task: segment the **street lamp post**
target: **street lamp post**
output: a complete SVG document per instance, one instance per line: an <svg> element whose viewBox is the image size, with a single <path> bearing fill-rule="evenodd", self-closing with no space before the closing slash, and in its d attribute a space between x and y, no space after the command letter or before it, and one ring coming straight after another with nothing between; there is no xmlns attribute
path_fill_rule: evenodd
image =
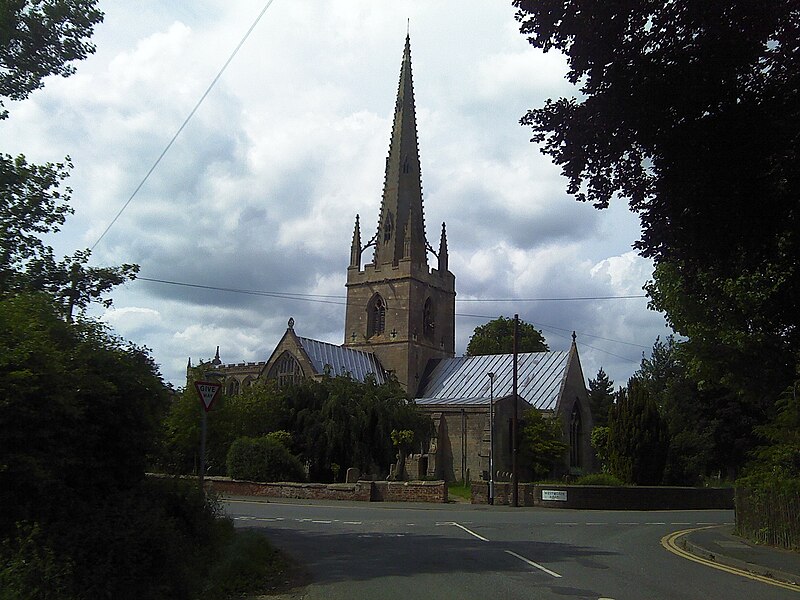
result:
<svg viewBox="0 0 800 600"><path fill-rule="evenodd" d="M490 437L489 460L489 497L488 501L490 505L493 505L495 496L494 491L494 463L493 459L494 449L493 437L494 425L493 402L493 383L495 375L492 371L486 374L488 375L490 382L490 409L489 413L490 421Z"/></svg>

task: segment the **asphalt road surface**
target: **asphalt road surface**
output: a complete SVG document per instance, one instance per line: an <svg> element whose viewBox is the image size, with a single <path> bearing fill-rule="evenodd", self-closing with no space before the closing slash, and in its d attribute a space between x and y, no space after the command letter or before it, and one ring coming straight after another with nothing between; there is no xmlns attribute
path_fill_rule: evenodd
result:
<svg viewBox="0 0 800 600"><path fill-rule="evenodd" d="M656 512L588 511L455 505L408 504L316 503L308 501L252 501L243 499L225 501L226 510L238 527L253 528L264 533L277 546L306 566L313 580L307 587L293 590L283 598L338 600L365 599L494 599L733 600L800 599L797 593L690 561L665 550L660 540L672 532L733 521L733 511L680 511Z"/></svg>

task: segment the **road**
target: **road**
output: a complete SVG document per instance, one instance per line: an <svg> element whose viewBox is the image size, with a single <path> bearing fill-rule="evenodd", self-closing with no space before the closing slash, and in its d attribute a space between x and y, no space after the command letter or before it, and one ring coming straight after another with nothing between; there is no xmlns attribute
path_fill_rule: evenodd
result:
<svg viewBox="0 0 800 600"><path fill-rule="evenodd" d="M663 537L678 530L733 522L733 511L681 511L657 512L585 511L457 505L325 503L231 500L224 504L237 527L254 528L264 532L274 544L308 567L313 583L285 597L313 600L364 599L458 599L485 598L502 599L723 600L737 599L758 600L798 599L797 593L698 564L670 553L660 544Z"/></svg>

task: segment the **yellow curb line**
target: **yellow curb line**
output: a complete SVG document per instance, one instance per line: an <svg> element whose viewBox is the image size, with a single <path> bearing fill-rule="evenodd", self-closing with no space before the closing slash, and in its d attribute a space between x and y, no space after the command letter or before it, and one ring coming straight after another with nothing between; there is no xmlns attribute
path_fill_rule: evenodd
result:
<svg viewBox="0 0 800 600"><path fill-rule="evenodd" d="M771 585L796 592L800 592L800 586L795 585L779 581L766 576L760 575L741 569L729 566L700 557L678 546L676 542L679 538L692 532L713 527L712 526L687 529L675 532L664 536L661 540L661 544L665 549L678 556L720 570Z"/></svg>

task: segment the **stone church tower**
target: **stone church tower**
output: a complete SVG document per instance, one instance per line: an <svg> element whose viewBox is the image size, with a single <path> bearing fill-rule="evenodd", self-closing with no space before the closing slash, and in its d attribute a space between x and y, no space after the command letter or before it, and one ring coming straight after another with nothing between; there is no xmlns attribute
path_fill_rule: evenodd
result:
<svg viewBox="0 0 800 600"><path fill-rule="evenodd" d="M445 226L443 222L438 252L426 241L410 52L410 38L406 36L389 153L386 163L385 179L377 232L367 244L362 247L359 217L356 221L347 276L347 301L344 346L375 353L386 370L392 372L412 397L416 394L429 359L454 357L455 317L455 277L448 269L448 254ZM361 267L361 254L370 246L374 247L373 261ZM429 268L428 252L437 258L437 268Z"/></svg>

